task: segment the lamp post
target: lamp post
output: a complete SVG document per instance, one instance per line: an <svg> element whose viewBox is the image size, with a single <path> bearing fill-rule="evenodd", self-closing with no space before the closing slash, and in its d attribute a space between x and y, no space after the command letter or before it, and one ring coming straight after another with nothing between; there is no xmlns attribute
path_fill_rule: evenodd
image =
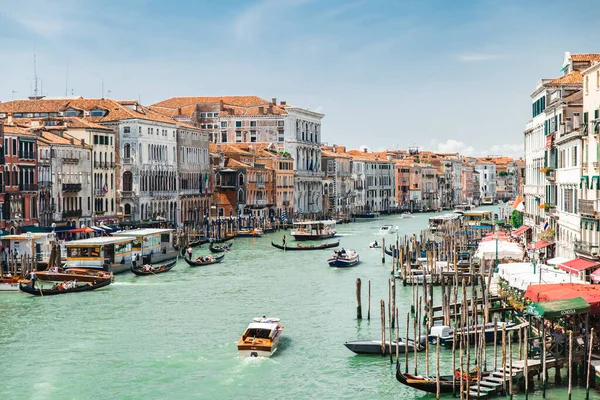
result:
<svg viewBox="0 0 600 400"><path fill-rule="evenodd" d="M498 256L498 249L499 233L497 227L497 225L494 225L494 237L496 244L496 250L495 265L494 272L498 272L498 267L499 263Z"/></svg>

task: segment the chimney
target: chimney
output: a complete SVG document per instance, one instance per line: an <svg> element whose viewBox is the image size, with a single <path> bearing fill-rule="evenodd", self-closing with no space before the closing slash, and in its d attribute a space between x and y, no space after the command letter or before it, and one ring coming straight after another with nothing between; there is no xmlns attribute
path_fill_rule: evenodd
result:
<svg viewBox="0 0 600 400"><path fill-rule="evenodd" d="M260 106L258 107L259 113L260 115L264 115L264 106Z"/></svg>
<svg viewBox="0 0 600 400"><path fill-rule="evenodd" d="M332 152L336 153L337 146L335 145L337 144L333 144L332 148Z"/></svg>
<svg viewBox="0 0 600 400"><path fill-rule="evenodd" d="M85 139L81 139L81 145L84 146L85 146Z"/></svg>
<svg viewBox="0 0 600 400"><path fill-rule="evenodd" d="M275 105L277 104L277 99L276 98L272 98L272 104Z"/></svg>
<svg viewBox="0 0 600 400"><path fill-rule="evenodd" d="M219 109L220 111L224 110L224 101L221 99L219 102Z"/></svg>
<svg viewBox="0 0 600 400"><path fill-rule="evenodd" d="M268 108L269 114L273 114L273 105L271 104L270 103Z"/></svg>
<svg viewBox="0 0 600 400"><path fill-rule="evenodd" d="M74 139L72 136L70 139L70 144L73 145L74 143Z"/></svg>
<svg viewBox="0 0 600 400"><path fill-rule="evenodd" d="M280 105L286 105L287 104L286 101L282 101L281 100Z"/></svg>

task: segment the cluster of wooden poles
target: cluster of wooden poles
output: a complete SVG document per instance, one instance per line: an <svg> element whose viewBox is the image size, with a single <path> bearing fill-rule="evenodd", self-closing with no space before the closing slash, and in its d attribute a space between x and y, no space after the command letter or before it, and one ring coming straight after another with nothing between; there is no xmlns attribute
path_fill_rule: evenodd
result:
<svg viewBox="0 0 600 400"><path fill-rule="evenodd" d="M429 333L434 322L433 281L426 278L428 274L439 273L441 288L443 323L452 328L452 362L454 397L458 388L460 399L468 399L470 391L476 387L478 397L481 393L482 373L487 370L486 324L490 322L490 302L489 289L493 271L491 267L485 274L483 267L476 273L470 264L470 274L459 274L457 266L457 249L466 245L466 230L461 231L459 227L452 225L443 230L441 243L426 250L428 260L422 265L423 287L421 295L414 279L410 280L412 287L412 299L411 310L406 315L406 326L404 360L406 374L409 368L408 353L411 325L413 330L414 374L418 376L418 358L417 353L420 348L421 326ZM532 385L531 377L541 372L543 377L543 395L545 399L547 383L547 363L543 361L540 372L539 364L530 369L528 362L530 340L527 326L507 333L505 323L499 329L498 318L493 318L493 370L502 373L502 392L513 398L515 391L513 379L513 343L518 340L517 356L523 369L521 375L514 376L524 387L527 399ZM422 252L421 245L427 233L422 232L418 242L415 236L403 238L401 247L396 239L396 248L399 252L392 251L392 276L388 281L388 299L387 310L384 298L380 302L382 354L385 354L385 346L389 346L390 362L393 363L392 340L400 341L399 312L396 302L396 287L394 274L399 271L404 280L410 275L412 259ZM435 348L436 399L440 397L440 351L441 341L437 337ZM569 378L568 395L571 400L573 374L573 341L571 331L569 337ZM440 252L444 253L447 266L453 261L453 274L447 272L445 280L436 265L440 258ZM356 284L357 318L362 320L361 281L358 277ZM430 376L430 340L424 340L425 364L425 376ZM473 361L476 368L476 382L459 378L468 375ZM371 318L371 280L368 284L368 304L367 319ZM589 396L590 369L588 365L586 400ZM593 329L590 336L588 360L591 360ZM399 350L400 346L396 346L395 359L398 364L400 359ZM498 365L498 344L501 344L501 359ZM471 285L471 297L467 296L467 283ZM385 262L385 252L382 251L382 262ZM471 350L471 344L475 345L474 356ZM459 304L459 286L462 290ZM385 250L385 238L381 244ZM518 339L513 336L518 333Z"/></svg>

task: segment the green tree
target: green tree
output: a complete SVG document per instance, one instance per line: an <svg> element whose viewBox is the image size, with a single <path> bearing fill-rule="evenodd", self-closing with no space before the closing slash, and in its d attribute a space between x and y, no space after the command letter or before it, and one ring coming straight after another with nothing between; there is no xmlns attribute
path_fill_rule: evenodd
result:
<svg viewBox="0 0 600 400"><path fill-rule="evenodd" d="M510 220L510 223L513 228L518 228L522 226L523 224L523 213L520 212L516 210L513 210Z"/></svg>
<svg viewBox="0 0 600 400"><path fill-rule="evenodd" d="M501 177L504 177L508 175L509 174L505 171L500 171L498 175Z"/></svg>

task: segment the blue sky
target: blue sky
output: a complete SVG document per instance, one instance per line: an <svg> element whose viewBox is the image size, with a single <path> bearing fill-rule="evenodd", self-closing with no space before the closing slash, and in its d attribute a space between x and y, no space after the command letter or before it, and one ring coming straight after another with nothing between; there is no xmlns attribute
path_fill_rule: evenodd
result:
<svg viewBox="0 0 600 400"><path fill-rule="evenodd" d="M366 145L373 149L419 146L431 150L458 151L473 155L499 154L522 155L522 132L531 110L529 96L540 78L559 76L564 52L598 52L591 39L596 36L595 1L464 1L432 0L414 1L354 0L172 1L142 0L87 2L76 0L22 0L5 2L0 10L0 101L27 97L32 93L34 48L44 94L52 97L68 95L101 97L103 80L105 96L121 99L140 99L145 105L177 95L257 95L324 112L323 141L355 147Z"/></svg>

